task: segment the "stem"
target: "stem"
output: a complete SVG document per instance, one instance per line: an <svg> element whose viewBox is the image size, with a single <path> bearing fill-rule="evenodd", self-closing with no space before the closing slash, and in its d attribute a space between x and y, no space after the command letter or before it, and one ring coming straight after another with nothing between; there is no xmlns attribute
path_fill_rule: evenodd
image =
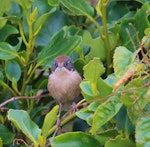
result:
<svg viewBox="0 0 150 147"><path fill-rule="evenodd" d="M28 43L24 44L26 45L26 59L25 64L26 62L24 71L23 82L21 91L21 95L24 95L25 89L27 84L29 83L30 79L30 78L27 79L28 74L27 76L28 70L28 66L30 58L31 55L34 47L34 44L35 40L33 36L33 25L32 27L33 23L31 19L31 13L27 13L26 16L29 29L29 38ZM30 75L29 77L31 77ZM34 70L35 72L35 69ZM33 72L32 73L33 75Z"/></svg>
<svg viewBox="0 0 150 147"><path fill-rule="evenodd" d="M20 34L24 43L26 46L27 47L28 47L28 43L25 37L22 25L21 24L20 22L19 24L19 28Z"/></svg>
<svg viewBox="0 0 150 147"><path fill-rule="evenodd" d="M17 96L17 95L13 90L12 88L7 85L7 84L1 81L0 83L10 91L13 95L13 96Z"/></svg>
<svg viewBox="0 0 150 147"><path fill-rule="evenodd" d="M60 124L60 126L63 126L68 122L76 117L76 114L74 113L70 115L63 120ZM51 135L53 132L54 134L55 129L56 131L57 126L56 125L54 126L49 130L48 134Z"/></svg>
<svg viewBox="0 0 150 147"><path fill-rule="evenodd" d="M111 72L111 50L109 41L108 32L107 23L106 14L106 10L108 2L109 1L105 2L103 0L101 8L102 15L101 20L102 18L103 31L103 35L102 36L105 43L106 51L106 62L107 64L106 73L108 76Z"/></svg>
<svg viewBox="0 0 150 147"><path fill-rule="evenodd" d="M103 34L99 25L92 17L88 16L88 17L94 24L97 28L100 34L100 36L103 36Z"/></svg>
<svg viewBox="0 0 150 147"><path fill-rule="evenodd" d="M35 71L39 66L37 63L35 66L28 77L25 82L27 83L25 84L29 83L29 82Z"/></svg>
<svg viewBox="0 0 150 147"><path fill-rule="evenodd" d="M111 49L109 41L108 32L107 24L106 13L106 9L109 2L109 0L100 0L98 3L96 8L97 12L101 18L102 19L103 33L101 30L99 26L98 24L97 26L97 22L92 21L96 26L98 29L101 36L104 41L106 49L106 65L107 63L106 69L106 73L108 76L111 72L111 60L112 62L111 57Z"/></svg>

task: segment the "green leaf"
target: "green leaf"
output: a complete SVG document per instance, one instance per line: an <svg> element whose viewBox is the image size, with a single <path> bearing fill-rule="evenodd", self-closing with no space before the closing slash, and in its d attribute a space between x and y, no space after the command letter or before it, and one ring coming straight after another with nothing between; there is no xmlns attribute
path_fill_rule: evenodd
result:
<svg viewBox="0 0 150 147"><path fill-rule="evenodd" d="M139 48L139 44L137 39L137 35L135 34L138 33L138 37L140 41L142 39L144 35L144 31L145 29L150 27L150 22L149 24L148 15L150 14L146 13L149 9L149 5L148 3L144 3L144 5L139 9L138 10L135 14L135 16L131 18L125 19L121 22L120 30L120 34L121 38L120 38L122 46L124 46L128 48L129 50L133 51L135 50L133 46L133 43L132 43L130 38L128 34L126 33L125 35L126 30L128 30L133 41L136 48L137 49ZM134 26L134 30L133 28ZM136 31L136 33L134 32Z"/></svg>
<svg viewBox="0 0 150 147"><path fill-rule="evenodd" d="M98 78L97 85L97 87L99 92L99 96L97 97L102 98L103 98L107 96L112 93L112 87L105 82L102 78Z"/></svg>
<svg viewBox="0 0 150 147"><path fill-rule="evenodd" d="M83 36L83 44L88 46L90 47L90 51L88 55L86 55L85 59L88 61L94 58L95 57L99 57L101 61L104 61L106 58L105 49L105 45L103 39L100 37L92 38L90 33L87 31L86 30Z"/></svg>
<svg viewBox="0 0 150 147"><path fill-rule="evenodd" d="M0 41L2 42L6 40L10 35L14 34L18 34L19 33L16 27L15 27L11 25L7 25L7 24L1 29L0 30Z"/></svg>
<svg viewBox="0 0 150 147"><path fill-rule="evenodd" d="M144 31L145 29L150 27L150 23L148 18L149 14L145 12L149 11L149 5L150 4L146 3L141 7L142 8L138 10L135 15L135 27L138 31L138 36L140 40L142 39L144 35Z"/></svg>
<svg viewBox="0 0 150 147"><path fill-rule="evenodd" d="M56 8L53 8L53 10L52 8L50 12L44 14L37 19L34 26L34 33L35 33L38 34L35 32L40 31L40 29L48 19L50 15L56 11Z"/></svg>
<svg viewBox="0 0 150 147"><path fill-rule="evenodd" d="M76 114L78 117L86 121L87 121L88 118L91 114L91 112L87 111L82 111L84 112L80 111L77 111Z"/></svg>
<svg viewBox="0 0 150 147"><path fill-rule="evenodd" d="M4 77L3 73L0 71L0 80L3 81Z"/></svg>
<svg viewBox="0 0 150 147"><path fill-rule="evenodd" d="M8 118L13 124L14 122L14 125L22 131L26 136L27 137L35 144L37 145L38 143L38 134L41 134L41 130L39 128L30 118L27 112L23 110L16 110L10 109L8 112Z"/></svg>
<svg viewBox="0 0 150 147"><path fill-rule="evenodd" d="M0 124L4 124L5 123L5 119L3 115L1 113L0 116Z"/></svg>
<svg viewBox="0 0 150 147"><path fill-rule="evenodd" d="M2 16L4 12L7 12L11 7L12 0L11 2L11 0L7 0L3 1L1 0L0 3L1 3L0 16ZM1 22L1 21L0 20L0 22Z"/></svg>
<svg viewBox="0 0 150 147"><path fill-rule="evenodd" d="M5 60L13 59L14 58L18 56L17 52L14 47L9 44L5 42L0 42L0 59Z"/></svg>
<svg viewBox="0 0 150 147"><path fill-rule="evenodd" d="M138 97L140 94L144 89L140 89L142 90L138 90L133 93L134 92L130 92L130 91L125 93L121 95L120 99L122 103L126 106L133 106L131 105L135 104L135 95L137 95L136 101L140 98ZM134 88L138 88L142 87L143 83L143 79L141 78L136 78L129 82L125 87L124 90L129 90ZM148 98L147 100L147 104L149 102ZM140 97L141 98L144 96ZM144 98L143 101L144 103Z"/></svg>
<svg viewBox="0 0 150 147"><path fill-rule="evenodd" d="M31 9L31 7L33 3L33 1L31 0L13 0L20 5L24 10L25 11L27 12L30 7Z"/></svg>
<svg viewBox="0 0 150 147"><path fill-rule="evenodd" d="M51 6L56 7L59 5L59 0L48 0L48 4Z"/></svg>
<svg viewBox="0 0 150 147"><path fill-rule="evenodd" d="M136 139L137 147L146 147L150 146L150 120L149 116L142 116L138 121L136 127L135 135Z"/></svg>
<svg viewBox="0 0 150 147"><path fill-rule="evenodd" d="M145 3L150 1L148 0L136 0L136 1L144 4Z"/></svg>
<svg viewBox="0 0 150 147"><path fill-rule="evenodd" d="M59 55L69 55L73 50L79 46L81 42L81 38L80 37L76 35L72 36L69 35L69 32L67 35L63 29L60 31L54 36L53 37L48 47L44 48L38 56L38 65L45 64L45 67L50 67L50 65L52 61L52 59Z"/></svg>
<svg viewBox="0 0 150 147"><path fill-rule="evenodd" d="M17 17L18 16L19 17L23 16L22 15L21 7L17 4L18 3L12 2L12 4L11 8L7 13L8 16L12 16ZM11 0L9 0L9 1L10 1Z"/></svg>
<svg viewBox="0 0 150 147"><path fill-rule="evenodd" d="M0 17L0 29L2 29L5 25L7 21L7 19L3 17Z"/></svg>
<svg viewBox="0 0 150 147"><path fill-rule="evenodd" d="M100 143L104 145L106 142L112 138L113 138L118 135L118 133L116 129L111 129L109 130L110 129L103 131L100 133L93 136L100 142Z"/></svg>
<svg viewBox="0 0 150 147"><path fill-rule="evenodd" d="M112 87L105 82L102 78L98 78L97 82L97 86L96 89L97 87L96 91L97 89L98 93L97 97L94 93L91 82L89 81L87 81L85 80L81 82L80 87L82 91L82 94L87 101L96 99L101 98L103 98L109 95L109 93L110 95L112 91ZM93 71L92 69L91 71Z"/></svg>
<svg viewBox="0 0 150 147"><path fill-rule="evenodd" d="M95 98L92 88L91 83L88 81L83 81L80 83L80 87L82 91L82 94L87 101L92 100Z"/></svg>
<svg viewBox="0 0 150 147"><path fill-rule="evenodd" d="M57 11L50 16L44 25L41 29L37 37L36 38L36 43L35 41L36 46L43 46L45 47L49 45L49 43L54 35L59 31L61 30L63 26L67 25L67 16L61 11L57 9Z"/></svg>
<svg viewBox="0 0 150 147"><path fill-rule="evenodd" d="M94 97L97 97L99 93L98 89L97 88L97 83L98 79L100 76L101 75L104 73L105 69L102 64L101 62L100 64L100 59L95 57L95 58L88 63L88 64L83 67L84 73L84 78L88 81L90 82L90 86L89 83L86 83L87 86L85 88L85 82L81 84L81 88L82 90L86 90L86 93L87 91L86 89L88 88L89 91L91 89L92 92Z"/></svg>
<svg viewBox="0 0 150 147"><path fill-rule="evenodd" d="M3 147L3 142L1 138L0 139L0 147Z"/></svg>
<svg viewBox="0 0 150 147"><path fill-rule="evenodd" d="M136 146L130 139L126 138L124 138L120 135L119 135L114 139L110 139L110 140L106 142L105 147L136 147Z"/></svg>
<svg viewBox="0 0 150 147"><path fill-rule="evenodd" d="M72 12L77 15L82 15L90 17L93 17L94 13L94 11L93 7L88 4L85 0L74 0L76 1L70 0L60 0L60 2Z"/></svg>
<svg viewBox="0 0 150 147"><path fill-rule="evenodd" d="M0 124L0 137L2 140L4 145L5 144L11 144L9 143L13 142L13 140L15 136L14 134L7 129L4 125Z"/></svg>
<svg viewBox="0 0 150 147"><path fill-rule="evenodd" d="M128 116L127 111L125 106L123 106L123 108L122 106L120 110L115 117L115 118L116 121L114 121L118 123L116 123L117 129L118 130L122 130L124 132L124 136L128 137L135 133L135 127L131 122Z"/></svg>
<svg viewBox="0 0 150 147"><path fill-rule="evenodd" d="M50 112L46 114L42 128L42 130L41 130L43 135L45 136L43 137L47 137L49 134L48 133L50 129L55 123L57 119L57 115L59 108L59 107L57 104Z"/></svg>
<svg viewBox="0 0 150 147"><path fill-rule="evenodd" d="M133 24L134 26L135 20L134 18L130 18L123 20L121 23L120 30L120 34L121 38L120 39L121 45L127 48L131 51L134 51L133 45L130 39L129 40L129 36L126 32L126 35L125 33L127 29L129 31L131 36L132 36L132 40L134 41L135 46L138 46L138 42L137 42L135 33L131 26L128 24Z"/></svg>
<svg viewBox="0 0 150 147"><path fill-rule="evenodd" d="M128 105L127 109L128 115L133 124L136 124L139 118L141 118L143 116L143 112L148 113L149 113L149 109L147 110L146 111L146 107L149 107L149 98L147 94L149 87L143 87L142 89L140 85L140 90L135 90L134 93L129 89L129 92L127 93L128 99L132 99L133 100L134 98L134 101L132 101L132 106L131 104L129 105ZM135 83L139 81L137 81L135 82L134 81L131 85ZM135 101L135 97L136 95L136 99ZM125 101L126 100L122 101L125 102ZM129 103L124 103L127 104ZM139 110L140 108L140 112ZM143 83L142 84L143 86Z"/></svg>
<svg viewBox="0 0 150 147"><path fill-rule="evenodd" d="M115 51L114 55L113 59L114 57L114 64L113 62L114 66L114 71L116 76L120 74L124 74L124 72L128 69L130 64L132 63L133 57L133 53L124 47L122 46L118 47L117 47Z"/></svg>
<svg viewBox="0 0 150 147"><path fill-rule="evenodd" d="M22 38L20 36L18 39L19 41L17 45L13 47L17 50L18 52L21 47L22 43Z"/></svg>
<svg viewBox="0 0 150 147"><path fill-rule="evenodd" d="M91 82L93 82L97 83L98 78L105 72L105 68L103 66L101 62L100 64L100 59L95 57L94 59L89 62L89 63L85 65L83 69L84 71L84 78L87 80Z"/></svg>
<svg viewBox="0 0 150 147"><path fill-rule="evenodd" d="M47 106L43 106L39 105L41 106L34 107L31 112L30 115L31 119L36 117L38 115L42 113L40 112L47 110L45 111L49 110L49 107Z"/></svg>
<svg viewBox="0 0 150 147"><path fill-rule="evenodd" d="M38 12L38 8L36 6L30 15L31 23L35 22L35 21L37 17Z"/></svg>
<svg viewBox="0 0 150 147"><path fill-rule="evenodd" d="M52 144L52 147L71 147L69 146L74 147L92 147L94 144L94 147L99 147L101 146L97 140L92 137L92 136L82 132L69 132L71 133L66 133L58 136L54 138L54 140Z"/></svg>
<svg viewBox="0 0 150 147"><path fill-rule="evenodd" d="M16 82L20 79L21 75L21 69L19 64L15 61L8 61L5 67L5 72L7 77L11 82L13 79L14 78Z"/></svg>
<svg viewBox="0 0 150 147"><path fill-rule="evenodd" d="M118 112L122 106L122 102L121 104L118 96L112 96L98 107L94 114L93 122L92 126L91 131L92 134L96 134L101 127L115 116Z"/></svg>

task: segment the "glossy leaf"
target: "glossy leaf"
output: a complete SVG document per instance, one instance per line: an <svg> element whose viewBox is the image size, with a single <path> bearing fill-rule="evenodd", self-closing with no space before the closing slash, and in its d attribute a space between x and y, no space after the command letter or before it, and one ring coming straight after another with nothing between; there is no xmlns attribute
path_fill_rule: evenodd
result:
<svg viewBox="0 0 150 147"><path fill-rule="evenodd" d="M36 6L30 15L31 24L32 23L34 23L37 17L38 12L38 8Z"/></svg>
<svg viewBox="0 0 150 147"><path fill-rule="evenodd" d="M136 125L137 122L139 118L141 118L143 115L143 110L145 113L149 113L149 109L147 111L146 108L147 106L148 108L150 107L149 104L149 98L147 94L148 90L148 87L146 87L139 90L136 90L134 93L130 92L127 93L130 99L132 98L133 99L134 97L134 100L136 95L136 101L132 102L133 104L127 107L127 109L128 115L132 123ZM140 108L140 112L139 110Z"/></svg>
<svg viewBox="0 0 150 147"><path fill-rule="evenodd" d="M16 82L20 79L21 75L21 69L19 64L15 61L8 61L5 67L5 72L7 77L11 82L13 79L13 77Z"/></svg>
<svg viewBox="0 0 150 147"><path fill-rule="evenodd" d="M117 130L122 130L123 131L125 136L128 137L132 134L134 134L135 130L135 127L131 122L128 116L128 114L125 106L124 106L122 107L121 107L120 111L119 111L115 117L115 118L117 122L116 124Z"/></svg>
<svg viewBox="0 0 150 147"><path fill-rule="evenodd" d="M1 138L0 139L0 146L3 147L3 142Z"/></svg>
<svg viewBox="0 0 150 147"><path fill-rule="evenodd" d="M3 17L0 17L0 29L2 29L5 25L7 21L7 19Z"/></svg>
<svg viewBox="0 0 150 147"><path fill-rule="evenodd" d="M52 147L71 147L69 146L74 147L90 147L94 145L94 147L100 147L100 145L98 141L91 136L85 133L81 132L69 132L71 133L66 133L58 136L54 138L54 140L52 144Z"/></svg>
<svg viewBox="0 0 150 147"><path fill-rule="evenodd" d="M44 48L41 52L38 57L38 65L45 64L45 67L49 67L52 61L52 59L59 55L69 55L73 50L79 46L81 42L81 38L79 36L73 35L75 36L70 36L68 33L67 35L63 29L57 33L52 39L48 47Z"/></svg>
<svg viewBox="0 0 150 147"><path fill-rule="evenodd" d="M90 47L90 51L88 55L87 54L85 58L88 62L89 61L95 57L99 57L101 61L104 61L106 58L106 54L104 41L100 37L92 38L90 33L86 31L85 30L83 37L83 44L88 46Z"/></svg>
<svg viewBox="0 0 150 147"><path fill-rule="evenodd" d="M121 28L120 32L121 40L121 44L129 49L129 50L134 51L135 49L133 48L133 44L129 38L129 35L125 34L126 30L128 29L128 30L133 41L136 48L138 49L139 45L136 35L136 34L133 28L132 29L132 25L136 30L137 33L138 31L138 37L141 41L142 37L143 39L144 33L145 28L149 28L150 26L150 24L148 20L148 15L150 14L146 13L149 9L149 4L147 3L145 3L136 13L134 17L126 19L124 19L121 23L120 29Z"/></svg>
<svg viewBox="0 0 150 147"><path fill-rule="evenodd" d="M54 9L51 9L51 11L47 13L44 14L37 19L34 26L34 32L37 34L36 32L40 30L40 29L48 19L51 14L55 12L56 8L52 8Z"/></svg>
<svg viewBox="0 0 150 147"><path fill-rule="evenodd" d="M145 2L149 2L149 0L135 0L137 1L144 4Z"/></svg>
<svg viewBox="0 0 150 147"><path fill-rule="evenodd" d="M93 94L91 83L88 81L83 81L80 83L80 87L82 91L82 94L87 101L92 100L95 98L94 93Z"/></svg>
<svg viewBox="0 0 150 147"><path fill-rule="evenodd" d="M84 78L87 80L91 82L93 82L97 83L98 78L105 72L105 68L103 66L101 62L100 64L100 59L95 57L94 59L89 62L89 63L85 65L83 69L84 71Z"/></svg>
<svg viewBox="0 0 150 147"><path fill-rule="evenodd" d="M118 112L122 106L122 104L121 104L118 96L112 96L98 107L94 114L93 122L92 126L91 131L92 134L96 134L101 127L115 116Z"/></svg>
<svg viewBox="0 0 150 147"><path fill-rule="evenodd" d="M97 97L102 98L103 98L107 96L112 93L112 87L105 82L106 81L101 78L98 78L97 85L97 87L99 91L99 96Z"/></svg>
<svg viewBox="0 0 150 147"><path fill-rule="evenodd" d="M146 3L141 7L142 8L138 10L135 15L135 25L136 29L140 32L138 32L138 36L141 40L143 38L144 34L144 32L145 28L149 28L150 27L150 23L148 18L149 14L144 12L150 11L149 10L149 5L150 4Z"/></svg>
<svg viewBox="0 0 150 147"><path fill-rule="evenodd" d="M41 130L39 128L30 118L27 112L23 110L16 110L10 109L8 112L8 118L13 124L14 122L14 125L22 131L26 136L27 137L35 144L37 145L38 143L37 144L38 140L38 134L41 134Z"/></svg>
<svg viewBox="0 0 150 147"><path fill-rule="evenodd" d="M117 130L113 129L108 130L110 129L103 131L100 133L93 136L103 145L108 141L111 139L113 139L116 135L117 137L118 133Z"/></svg>
<svg viewBox="0 0 150 147"><path fill-rule="evenodd" d="M61 30L63 26L67 25L67 19L66 15L59 10L55 10L57 11L51 15L45 23L41 29L37 37L36 36L36 40L35 42L36 46L42 46L46 47L50 44L49 43L54 35L59 31Z"/></svg>
<svg viewBox="0 0 150 147"><path fill-rule="evenodd" d="M132 57L133 59L133 53L124 47L122 46L118 47L117 47L115 51L114 58L114 64L113 62L114 66L114 69L115 75L124 74L124 73L127 69L129 65L133 62L132 59L133 61Z"/></svg>
<svg viewBox="0 0 150 147"><path fill-rule="evenodd" d="M33 118L34 118L43 111L47 110L46 111L50 108L47 106L39 106L34 108L33 108L30 114L30 117Z"/></svg>
<svg viewBox="0 0 150 147"><path fill-rule="evenodd" d="M105 147L136 147L136 146L130 139L126 138L124 138L120 135L119 135L114 139L110 139L110 140L106 142Z"/></svg>
<svg viewBox="0 0 150 147"><path fill-rule="evenodd" d="M137 147L145 146L146 147L150 145L150 118L147 116L142 116L138 121L136 127L136 131L135 138L136 136Z"/></svg>
<svg viewBox="0 0 150 147"><path fill-rule="evenodd" d="M27 12L30 7L31 9L31 7L33 3L33 1L29 0L13 0L20 5L24 10L25 11Z"/></svg>
<svg viewBox="0 0 150 147"><path fill-rule="evenodd" d="M94 15L94 11L93 7L92 7L84 0L78 0L74 1L70 0L60 0L60 2L72 12L77 15L82 15L86 16L91 17Z"/></svg>
<svg viewBox="0 0 150 147"><path fill-rule="evenodd" d="M5 144L11 144L9 143L13 142L13 140L15 136L14 134L7 129L4 125L0 124L0 137L2 140L4 145Z"/></svg>
<svg viewBox="0 0 150 147"><path fill-rule="evenodd" d="M87 121L87 119L91 114L91 112L85 111L81 112L83 111L77 111L76 114L78 117L86 121Z"/></svg>
<svg viewBox="0 0 150 147"><path fill-rule="evenodd" d="M22 42L22 38L20 37L19 36L18 41L19 41L17 45L13 47L15 48L15 50L19 51L20 47L21 49Z"/></svg>
<svg viewBox="0 0 150 147"><path fill-rule="evenodd" d="M3 73L0 71L0 80L3 81L4 77Z"/></svg>
<svg viewBox="0 0 150 147"><path fill-rule="evenodd" d="M11 0L4 0L6 1L1 1L1 7L0 12L0 16L2 16L4 12L7 12L11 7Z"/></svg>
<svg viewBox="0 0 150 147"><path fill-rule="evenodd" d="M56 7L59 5L59 0L48 0L48 4L51 6Z"/></svg>
<svg viewBox="0 0 150 147"><path fill-rule="evenodd" d="M9 44L5 42L0 42L0 59L5 60L13 59L14 58L18 56L17 53L17 52L14 47Z"/></svg>
<svg viewBox="0 0 150 147"><path fill-rule="evenodd" d="M98 90L98 94L97 97L94 93L91 82L90 81L86 81L86 80L81 82L80 87L82 91L82 93L84 97L87 101L100 98L103 98L109 95L109 93L110 95L112 91L112 87L105 82L102 78L98 78L97 81L97 85L96 90Z"/></svg>
<svg viewBox="0 0 150 147"><path fill-rule="evenodd" d="M42 128L42 133L46 138L49 134L48 133L51 128L55 123L57 119L57 115L59 108L59 107L57 104L50 112L46 114Z"/></svg>
<svg viewBox="0 0 150 147"><path fill-rule="evenodd" d="M122 94L120 99L122 103L126 106L133 106L131 105L135 104L135 95L137 95L137 100L142 97L138 97L138 95L141 95L139 93L143 90L140 91L135 91L133 95L133 92L127 92L123 94ZM133 88L137 88L143 85L143 79L142 78L138 78L133 80L132 81L124 87L126 88L124 89L128 89L128 90ZM144 98L143 101L144 103Z"/></svg>

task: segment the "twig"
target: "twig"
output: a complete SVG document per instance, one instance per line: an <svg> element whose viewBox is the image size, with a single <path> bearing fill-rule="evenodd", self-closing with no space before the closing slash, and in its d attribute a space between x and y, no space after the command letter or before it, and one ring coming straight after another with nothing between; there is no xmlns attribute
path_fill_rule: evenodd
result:
<svg viewBox="0 0 150 147"><path fill-rule="evenodd" d="M43 95L29 96L19 96L13 97L0 104L0 108L1 108L7 104L13 101L19 100L22 99L22 100L27 99L37 99L42 98L48 96L49 96L49 94L45 94Z"/></svg>
<svg viewBox="0 0 150 147"><path fill-rule="evenodd" d="M21 144L18 142L22 142L26 147L30 147L28 145L23 139L15 138L13 142L13 147L15 142L19 145Z"/></svg>
<svg viewBox="0 0 150 147"><path fill-rule="evenodd" d="M128 28L126 28L126 31L129 37L131 42L134 49L135 52L136 50L136 46L132 38Z"/></svg>
<svg viewBox="0 0 150 147"><path fill-rule="evenodd" d="M135 34L135 36L139 46L140 46L141 43L137 32L135 26L131 23L129 23L129 26L131 26Z"/></svg>

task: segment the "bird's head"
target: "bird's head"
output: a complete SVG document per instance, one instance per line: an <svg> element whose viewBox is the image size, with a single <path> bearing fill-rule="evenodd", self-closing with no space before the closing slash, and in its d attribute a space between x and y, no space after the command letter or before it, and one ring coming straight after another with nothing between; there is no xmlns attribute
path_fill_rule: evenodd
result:
<svg viewBox="0 0 150 147"><path fill-rule="evenodd" d="M70 57L63 55L61 56L59 56L55 58L52 66L52 72L55 72L57 70L66 69L70 71L74 71L75 69Z"/></svg>

